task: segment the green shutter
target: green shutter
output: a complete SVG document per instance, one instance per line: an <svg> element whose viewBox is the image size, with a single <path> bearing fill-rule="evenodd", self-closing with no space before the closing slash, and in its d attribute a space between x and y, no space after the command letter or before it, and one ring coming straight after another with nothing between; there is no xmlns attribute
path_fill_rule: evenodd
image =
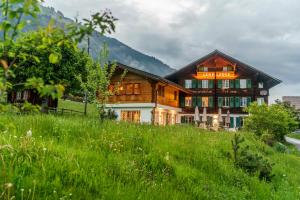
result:
<svg viewBox="0 0 300 200"><path fill-rule="evenodd" d="M196 107L197 103L197 98L198 97L194 96L192 98L192 107Z"/></svg>
<svg viewBox="0 0 300 200"><path fill-rule="evenodd" d="M202 88L202 80L198 80L198 85L197 83L198 88Z"/></svg>
<svg viewBox="0 0 300 200"><path fill-rule="evenodd" d="M234 128L234 117L230 117L230 128Z"/></svg>
<svg viewBox="0 0 300 200"><path fill-rule="evenodd" d="M252 88L252 83L251 79L247 79L247 88Z"/></svg>
<svg viewBox="0 0 300 200"><path fill-rule="evenodd" d="M248 107L251 103L251 97L247 97L247 105Z"/></svg>
<svg viewBox="0 0 300 200"><path fill-rule="evenodd" d="M234 80L229 80L230 84L230 88L234 88Z"/></svg>
<svg viewBox="0 0 300 200"><path fill-rule="evenodd" d="M214 80L209 80L209 88L214 88Z"/></svg>
<svg viewBox="0 0 300 200"><path fill-rule="evenodd" d="M240 88L240 79L236 79L235 82L235 86L236 88Z"/></svg>
<svg viewBox="0 0 300 200"><path fill-rule="evenodd" d="M194 79L192 81L192 88L197 88L197 81L198 80Z"/></svg>
<svg viewBox="0 0 300 200"><path fill-rule="evenodd" d="M238 108L240 107L240 97L235 97L235 107Z"/></svg>
<svg viewBox="0 0 300 200"><path fill-rule="evenodd" d="M237 117L236 120L236 127L239 128L241 127L241 117Z"/></svg>
<svg viewBox="0 0 300 200"><path fill-rule="evenodd" d="M181 107L185 107L185 97L182 95L180 95L180 105Z"/></svg>
<svg viewBox="0 0 300 200"><path fill-rule="evenodd" d="M218 107L222 107L223 105L223 97L218 97Z"/></svg>
<svg viewBox="0 0 300 200"><path fill-rule="evenodd" d="M221 89L222 89L222 80L218 80L218 88Z"/></svg>
<svg viewBox="0 0 300 200"><path fill-rule="evenodd" d="M197 98L197 105L200 107L202 107L202 98L203 97L199 96Z"/></svg>
<svg viewBox="0 0 300 200"><path fill-rule="evenodd" d="M209 107L214 107L214 97L210 96L209 99Z"/></svg>
<svg viewBox="0 0 300 200"><path fill-rule="evenodd" d="M230 108L234 108L234 97L230 97Z"/></svg>

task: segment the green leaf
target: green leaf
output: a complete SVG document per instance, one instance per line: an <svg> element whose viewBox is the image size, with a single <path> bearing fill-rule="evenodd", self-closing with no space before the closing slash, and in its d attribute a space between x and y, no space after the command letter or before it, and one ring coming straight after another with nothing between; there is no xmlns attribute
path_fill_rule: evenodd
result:
<svg viewBox="0 0 300 200"><path fill-rule="evenodd" d="M53 64L57 64L60 60L60 56L56 53L51 53L49 57L49 62Z"/></svg>

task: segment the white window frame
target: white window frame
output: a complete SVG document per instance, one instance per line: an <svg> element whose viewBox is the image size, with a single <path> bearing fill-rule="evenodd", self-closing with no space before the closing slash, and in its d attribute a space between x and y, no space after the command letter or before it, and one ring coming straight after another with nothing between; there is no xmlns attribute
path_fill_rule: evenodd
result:
<svg viewBox="0 0 300 200"><path fill-rule="evenodd" d="M257 100L258 105L263 105L261 104L265 103L265 99L262 97L258 97Z"/></svg>
<svg viewBox="0 0 300 200"><path fill-rule="evenodd" d="M230 87L230 81L228 80L222 80L222 88L225 89L229 89Z"/></svg>
<svg viewBox="0 0 300 200"><path fill-rule="evenodd" d="M246 97L241 97L240 100L240 107L247 107L248 103L248 98Z"/></svg>
<svg viewBox="0 0 300 200"><path fill-rule="evenodd" d="M190 79L186 80L185 81L185 88L192 88L192 80Z"/></svg>
<svg viewBox="0 0 300 200"><path fill-rule="evenodd" d="M206 88L204 89L208 88L209 84L209 81L207 80L202 80L202 88Z"/></svg>
<svg viewBox="0 0 300 200"><path fill-rule="evenodd" d="M228 67L226 66L224 66L223 69L224 72L227 72L228 71Z"/></svg>
<svg viewBox="0 0 300 200"><path fill-rule="evenodd" d="M264 88L264 86L263 82L259 82L258 85L259 90L260 89Z"/></svg>
<svg viewBox="0 0 300 200"><path fill-rule="evenodd" d="M185 97L185 106L187 107L191 107L192 105L192 97Z"/></svg>
<svg viewBox="0 0 300 200"><path fill-rule="evenodd" d="M240 79L240 88L242 89L246 89L247 87L247 79Z"/></svg>
<svg viewBox="0 0 300 200"><path fill-rule="evenodd" d="M229 107L230 105L230 97L223 97L223 107Z"/></svg>
<svg viewBox="0 0 300 200"><path fill-rule="evenodd" d="M208 72L208 67L203 67L203 72Z"/></svg>

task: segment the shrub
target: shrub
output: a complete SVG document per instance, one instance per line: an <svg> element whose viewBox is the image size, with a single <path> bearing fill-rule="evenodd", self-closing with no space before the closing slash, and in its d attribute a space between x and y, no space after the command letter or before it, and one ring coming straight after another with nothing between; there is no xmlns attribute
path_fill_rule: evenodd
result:
<svg viewBox="0 0 300 200"><path fill-rule="evenodd" d="M270 181L273 176L272 173L272 165L269 163L270 162L261 156L249 150L249 146L243 147L239 146L244 142L244 138L242 138L239 134L235 134L233 139L232 142L233 155L235 166L245 170L247 172L252 175L256 173L258 173L260 179L263 180ZM241 149L240 153L239 154L239 149Z"/></svg>
<svg viewBox="0 0 300 200"><path fill-rule="evenodd" d="M274 135L266 133L265 133L261 135L261 140L266 144L270 146L272 146L276 143L276 139Z"/></svg>
<svg viewBox="0 0 300 200"><path fill-rule="evenodd" d="M279 142L277 142L276 144L275 142L274 149L278 152L284 153L288 151L288 148L283 144Z"/></svg>
<svg viewBox="0 0 300 200"><path fill-rule="evenodd" d="M298 124L294 116L292 116L290 112L282 105L276 104L269 106L265 104L259 105L255 102L245 109L250 115L245 120L245 130L253 131L256 135L260 136L265 133L272 134L276 140L280 141L284 141L284 136L295 130L297 128Z"/></svg>

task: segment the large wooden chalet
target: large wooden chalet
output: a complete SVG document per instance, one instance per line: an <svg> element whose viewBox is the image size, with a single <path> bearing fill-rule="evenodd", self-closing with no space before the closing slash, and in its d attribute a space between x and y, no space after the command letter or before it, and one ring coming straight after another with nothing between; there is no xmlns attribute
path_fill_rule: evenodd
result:
<svg viewBox="0 0 300 200"><path fill-rule="evenodd" d="M193 123L195 114L195 107L198 106L201 120L204 106L206 109L208 124L211 124L213 117L222 111L223 123L225 122L225 118L230 112L230 128L236 128L241 127L243 123L243 119L248 114L244 112L244 108L252 102L256 101L260 104L264 103L268 104L269 89L280 83L281 81L217 50L165 77L161 77L145 72L120 64L118 64L118 70L113 78L112 82L117 82L125 69L128 72L119 89L118 95L111 96L107 108L113 108L117 113L119 120L150 123L162 125L181 123Z"/></svg>

